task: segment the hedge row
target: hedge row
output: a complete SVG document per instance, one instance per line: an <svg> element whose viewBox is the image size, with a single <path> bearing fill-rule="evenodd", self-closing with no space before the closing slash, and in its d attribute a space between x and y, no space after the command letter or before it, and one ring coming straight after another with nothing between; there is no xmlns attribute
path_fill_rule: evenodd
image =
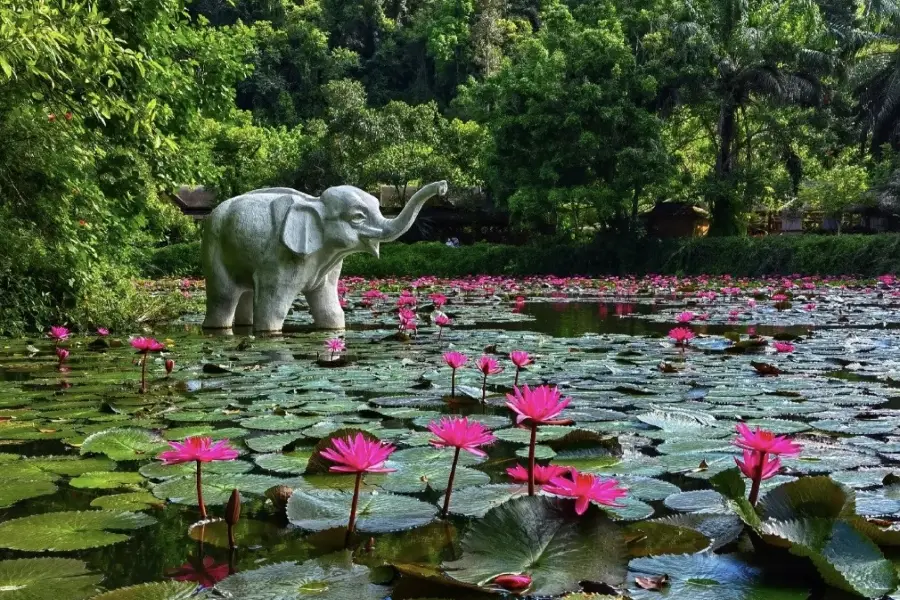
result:
<svg viewBox="0 0 900 600"><path fill-rule="evenodd" d="M484 244L452 248L439 243L383 244L381 259L361 254L352 255L344 263L344 274L370 277L431 275L453 277L472 274L515 275L594 275L655 273L694 275L701 274L745 276L788 274L872 276L900 272L900 234L825 236L813 235L655 240L632 240L608 239L594 244L576 245L543 245L515 246ZM202 276L199 261L199 242L159 248L154 252L145 270L147 277L178 276Z"/></svg>

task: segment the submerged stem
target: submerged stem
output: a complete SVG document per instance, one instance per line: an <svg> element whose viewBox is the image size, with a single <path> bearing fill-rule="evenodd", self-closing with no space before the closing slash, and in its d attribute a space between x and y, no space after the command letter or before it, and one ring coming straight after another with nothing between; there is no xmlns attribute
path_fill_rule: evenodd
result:
<svg viewBox="0 0 900 600"><path fill-rule="evenodd" d="M486 386L487 374L484 374L483 378L482 393L482 404L486 404Z"/></svg>
<svg viewBox="0 0 900 600"><path fill-rule="evenodd" d="M201 517L205 521L207 518L207 511L203 497L202 490L202 468L201 470L202 463L198 460L196 463L196 486L197 496Z"/></svg>
<svg viewBox="0 0 900 600"><path fill-rule="evenodd" d="M345 547L349 547L350 538L355 528L357 512L359 493L361 481L364 472L358 472L356 476L353 499L352 498L351 510L345 540Z"/></svg>
<svg viewBox="0 0 900 600"><path fill-rule="evenodd" d="M441 516L446 518L448 514L452 488L454 481L457 464L460 453L460 449L458 446L455 451L455 452L449 477Z"/></svg>
<svg viewBox="0 0 900 600"><path fill-rule="evenodd" d="M451 388L451 397L455 397L455 382L456 368L452 369Z"/></svg>
<svg viewBox="0 0 900 600"><path fill-rule="evenodd" d="M531 432L529 448L529 470L528 475L529 479L528 486L528 492L529 496L535 496L534 484L535 462L535 453L536 441L537 425L532 422L531 427Z"/></svg>
<svg viewBox="0 0 900 600"><path fill-rule="evenodd" d="M143 353L142 364L141 387L141 393L147 393L146 376L147 364L149 355L147 352Z"/></svg>

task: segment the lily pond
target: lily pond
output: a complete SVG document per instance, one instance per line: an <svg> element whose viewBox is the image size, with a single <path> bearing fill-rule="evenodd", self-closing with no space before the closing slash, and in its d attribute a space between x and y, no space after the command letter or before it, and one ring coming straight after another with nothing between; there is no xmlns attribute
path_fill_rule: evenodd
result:
<svg viewBox="0 0 900 600"><path fill-rule="evenodd" d="M343 281L348 330L316 332L300 299L282 335L254 336L248 331L204 333L199 313L176 323L100 335L86 332L0 341L0 600L168 600L230 598L241 600L474 599L506 596L649 600L784 600L900 597L900 312L900 285L888 275L877 280L802 278L751 280L705 277L359 280ZM566 423L536 426L535 463L568 467L628 490L613 506L594 502L580 515L574 499L539 490L529 497L527 484L510 478L506 470L528 465L531 429L505 405L517 375L519 384L556 386L570 401L559 417ZM331 472L321 450L357 431L397 447L384 464L390 473L366 473L362 479L355 532L346 535L356 476ZM481 456L460 452L446 518L441 517L455 449L433 447L429 423L454 414L482 424L496 439ZM740 422L792 441L802 449L759 466L759 502L735 459L748 456L735 443ZM193 435L226 441L240 456L203 464L202 492L209 518L201 521L193 462L164 466L158 456ZM155 337L166 349L137 354L131 343L136 336ZM475 365L482 356L495 358L504 371L485 376ZM467 355L467 364L453 372L442 356L451 350ZM526 351L533 362L519 370L509 359L511 351ZM201 282L178 282L186 294L202 299ZM346 349L328 350L325 343L339 334ZM142 359L147 358L146 393L141 393ZM441 329L434 324L440 313L450 321Z"/></svg>

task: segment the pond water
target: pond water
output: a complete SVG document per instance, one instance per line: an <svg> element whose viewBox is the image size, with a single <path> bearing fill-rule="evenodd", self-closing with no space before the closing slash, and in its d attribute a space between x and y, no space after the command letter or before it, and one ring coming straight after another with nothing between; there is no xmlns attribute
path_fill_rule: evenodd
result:
<svg viewBox="0 0 900 600"><path fill-rule="evenodd" d="M816 280L741 282L630 281L552 279L417 283L419 330L413 337L397 335L395 302L405 282L348 282L348 324L342 361L331 363L323 344L332 334L314 331L300 303L282 336L203 333L194 314L178 323L109 335L73 335L59 344L70 352L63 364L47 338L0 340L0 599L81 598L161 600L194 597L257 599L308 598L481 598L496 594L493 575L530 571L537 592L626 591L634 598L657 597L624 574L666 567L668 598L708 598L687 585L702 567L710 580L733 586L736 599L776 590L785 598L822 597L829 588L813 567L781 583L777 565L764 568L734 551L750 549L749 540L709 481L735 466L734 427L739 421L793 437L804 446L800 457L782 457L782 472L763 483L763 492L785 482L826 475L856 497L850 512L888 528L900 515L898 403L900 301L891 283ZM591 509L577 527L590 534L571 555L536 552L517 546L518 533L492 551L491 578L477 578L477 536L496 538L499 531L515 531L504 509L557 510L516 501L525 487L511 483L505 469L527 462L528 431L516 428L504 403L517 372L507 356L511 350L527 350L536 361L518 376L528 385L554 384L573 400L564 414L574 423L539 428L538 463L563 465L618 480L630 493L619 507ZM318 444L345 429L364 430L398 447L386 464L397 472L365 476L362 520L346 552L344 530L354 477L319 472L308 462ZM449 519L438 519L453 452L429 447L428 423L446 414L469 415L498 437L483 459L465 454L456 475ZM225 439L241 453L237 460L205 464L203 490L212 521L200 524L192 465L163 467L155 457L173 441L196 435ZM139 393L141 366L128 338L150 334L166 344L166 352L149 355L147 393ZM233 489L241 490L242 510L232 550L221 517ZM471 364L484 353L497 357L505 371L487 378L486 405L481 403L483 377ZM457 375L455 399L441 354L449 350L464 352L471 360ZM432 323L432 291L450 296L445 311L454 322L440 333ZM606 564L582 555L602 539L615 546ZM675 326L687 326L697 336L683 349L666 337ZM372 308L364 305L362 293L375 286L389 296ZM893 592L896 573L870 578ZM703 550L715 550L715 565L698 565ZM792 352L775 352L774 338L792 343ZM714 298L703 295L724 286L735 288ZM648 555L695 557L659 562ZM176 361L171 376L165 373L165 359Z"/></svg>

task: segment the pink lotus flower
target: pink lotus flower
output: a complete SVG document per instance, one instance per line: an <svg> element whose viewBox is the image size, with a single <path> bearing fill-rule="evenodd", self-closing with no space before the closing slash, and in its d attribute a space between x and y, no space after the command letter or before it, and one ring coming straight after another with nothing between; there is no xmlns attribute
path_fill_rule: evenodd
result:
<svg viewBox="0 0 900 600"><path fill-rule="evenodd" d="M61 341L66 340L70 335L70 331L68 328L61 326L51 326L48 336L51 340L57 343Z"/></svg>
<svg viewBox="0 0 900 600"><path fill-rule="evenodd" d="M772 344L777 353L792 353L795 349L794 345L788 342L777 341Z"/></svg>
<svg viewBox="0 0 900 600"><path fill-rule="evenodd" d="M444 362L452 369L451 386L451 397L455 397L455 385L456 371L467 363L468 357L464 354L455 351L451 351L444 354L443 357Z"/></svg>
<svg viewBox="0 0 900 600"><path fill-rule="evenodd" d="M743 455L744 460L734 459L741 472L747 477L752 480L759 476L761 480L766 480L772 478L780 471L781 467L780 457L775 456L770 460L766 460L767 455L763 453L744 450Z"/></svg>
<svg viewBox="0 0 900 600"><path fill-rule="evenodd" d="M444 306L447 302L447 297L442 294L435 293L430 295L430 297L435 307L440 308Z"/></svg>
<svg viewBox="0 0 900 600"><path fill-rule="evenodd" d="M201 518L206 519L208 515L202 492L202 474L201 465L206 462L234 460L240 454L236 450L230 447L227 440L223 440L213 443L212 438L195 436L186 438L183 443L175 442L168 442L173 450L162 452L158 458L163 461L163 465L172 465L192 462L196 462L196 491Z"/></svg>
<svg viewBox="0 0 900 600"><path fill-rule="evenodd" d="M688 323L692 321L695 317L694 313L690 311L686 311L681 313L676 316L676 322L681 323Z"/></svg>
<svg viewBox="0 0 900 600"><path fill-rule="evenodd" d="M386 473L393 472L397 469L384 468L384 463L387 459L396 449L393 445L383 442L366 439L361 433L357 433L355 437L339 438L332 439L332 447L321 450L321 456L335 463L329 470L333 472L350 473Z"/></svg>
<svg viewBox="0 0 900 600"><path fill-rule="evenodd" d="M696 337L693 331L685 327L679 327L671 329L668 335L669 338L675 341L676 345L683 347L687 345L692 338Z"/></svg>
<svg viewBox="0 0 900 600"><path fill-rule="evenodd" d="M56 348L56 353L58 360L58 364L62 364L68 357L70 353L69 350L62 348Z"/></svg>
<svg viewBox="0 0 900 600"><path fill-rule="evenodd" d="M802 447L783 436L777 436L770 431L761 430L758 426L753 432L745 423L740 423L735 427L739 437L734 441L734 445L744 450L744 462L736 461L740 470L752 481L751 491L748 499L751 505L756 505L762 480L772 477L780 468L780 455L794 456L800 453ZM773 461L768 460L769 455L776 456Z"/></svg>
<svg viewBox="0 0 900 600"><path fill-rule="evenodd" d="M183 442L168 442L173 449L162 453L158 456L165 466L191 462L200 462L227 461L233 460L239 456L239 452L231 447L226 439L214 443L211 437L194 436L186 438Z"/></svg>
<svg viewBox="0 0 900 600"><path fill-rule="evenodd" d="M775 294L772 296L772 300L777 303L786 301L789 298L784 294L782 294L778 293L780 294Z"/></svg>
<svg viewBox="0 0 900 600"><path fill-rule="evenodd" d="M361 481L364 473L388 473L397 470L384 467L384 463L387 459L396 449L393 445L377 440L366 439L360 432L354 437L332 439L332 447L321 451L321 456L337 464L329 468L330 472L348 473L355 473L356 477L349 519L345 539L345 546L349 546L350 539L355 527Z"/></svg>
<svg viewBox="0 0 900 600"><path fill-rule="evenodd" d="M742 422L736 425L738 437L733 444L741 449L767 453L775 455L796 456L802 451L802 447L785 436L776 436L772 431L762 430L757 427L755 432Z"/></svg>
<svg viewBox="0 0 900 600"><path fill-rule="evenodd" d="M808 304L804 305L804 309L809 312L813 312L816 308L816 304L814 303L806 303Z"/></svg>
<svg viewBox="0 0 900 600"><path fill-rule="evenodd" d="M141 353L157 352L165 350L165 346L154 338L138 337L130 340L130 345Z"/></svg>
<svg viewBox="0 0 900 600"><path fill-rule="evenodd" d="M334 358L336 353L343 352L346 347L344 340L337 338L326 340L325 345L327 350L330 351L332 361Z"/></svg>
<svg viewBox="0 0 900 600"><path fill-rule="evenodd" d="M517 350L510 353L510 358L516 367L516 372L514 380L514 388L518 386L518 380L521 369L533 363L533 362L528 353L524 351Z"/></svg>
<svg viewBox="0 0 900 600"><path fill-rule="evenodd" d="M503 368L499 366L498 361L492 357L482 356L476 362L477 367L485 376L490 375L498 374L502 372Z"/></svg>
<svg viewBox="0 0 900 600"><path fill-rule="evenodd" d="M493 434L477 421L469 421L467 417L445 417L438 421L432 421L427 427L438 439L429 441L431 445L438 448L452 447L469 452L483 458L487 454L477 447L493 443L496 439Z"/></svg>
<svg viewBox="0 0 900 600"><path fill-rule="evenodd" d="M438 439L430 439L430 444L437 448L453 447L455 450L441 514L445 517L448 515L451 495L460 451L464 450L480 457L485 457L486 453L477 447L492 443L497 439L482 424L476 421L471 421L466 417L445 417L438 421L432 421L427 427Z"/></svg>
<svg viewBox="0 0 900 600"><path fill-rule="evenodd" d="M97 333L100 337L104 337L108 336L110 332L109 329L102 327L98 327L96 331Z"/></svg>
<svg viewBox="0 0 900 600"><path fill-rule="evenodd" d="M554 478L564 475L570 471L570 467L564 467L556 465L546 465L548 466L535 465L535 484L540 485L544 485L550 482ZM521 483L527 483L529 478L527 468L517 464L515 467L509 468L506 471L509 477L514 481Z"/></svg>
<svg viewBox="0 0 900 600"><path fill-rule="evenodd" d="M522 573L524 574L504 574L496 576L493 580L494 584L510 592L520 592L525 590L531 585L532 579L529 575Z"/></svg>
<svg viewBox="0 0 900 600"><path fill-rule="evenodd" d="M434 322L439 328L439 340L442 336L442 332L443 328L450 325L452 321L446 314L442 313L438 313L434 318Z"/></svg>
<svg viewBox="0 0 900 600"><path fill-rule="evenodd" d="M561 394L558 388L545 385L538 386L532 390L526 384L524 386L514 388L514 394L507 394L507 407L517 414L516 423L521 424L527 420L533 425L554 424L561 424L555 420L570 402L571 398L561 398Z"/></svg>
<svg viewBox="0 0 900 600"><path fill-rule="evenodd" d="M571 479L564 476L557 477L551 480L550 484L543 487L545 492L552 494L576 499L575 507L577 515L583 515L591 501L608 506L622 506L615 503L618 499L627 496L627 490L618 487L618 482L613 479L603 480L591 474L577 472L573 469L569 474Z"/></svg>

